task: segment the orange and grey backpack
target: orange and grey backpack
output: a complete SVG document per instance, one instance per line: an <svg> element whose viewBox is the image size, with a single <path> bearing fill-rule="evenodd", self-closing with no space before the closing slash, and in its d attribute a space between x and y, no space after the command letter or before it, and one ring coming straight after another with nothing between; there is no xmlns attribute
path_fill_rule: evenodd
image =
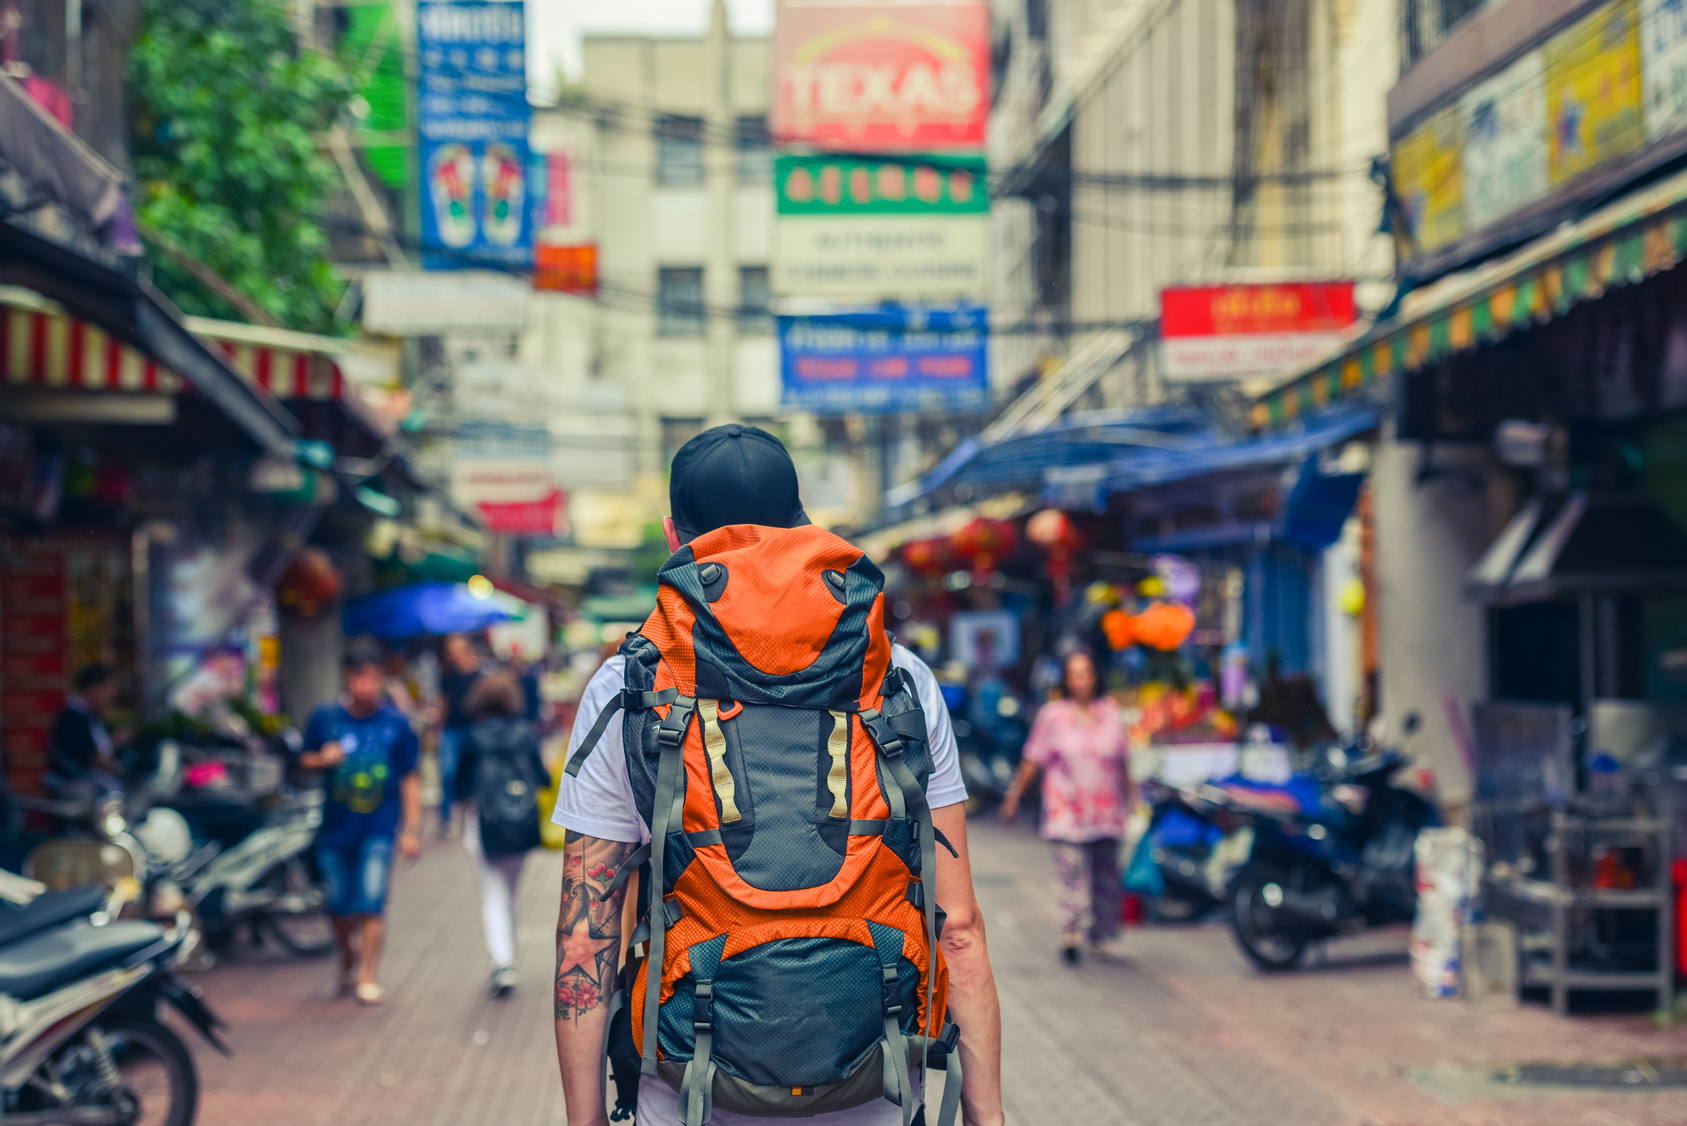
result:
<svg viewBox="0 0 1687 1126"><path fill-rule="evenodd" d="M859 1106L881 1096L901 1106L906 1126L918 1101L911 1076L934 1066L947 1069L938 1126L952 1126L960 1092L959 1030L946 1019L947 970L937 944L943 918L934 895L936 833L924 789L933 767L925 719L910 677L892 666L880 570L859 550L821 528L734 525L712 531L677 551L661 568L657 610L622 644L626 684L571 757L568 772L577 774L614 713L624 709L624 752L635 801L652 839L624 862L611 887L639 870L638 922L611 1012L607 1049L618 1090L617 1121L632 1110L640 1074L658 1076L679 1093L681 1122L704 1126L713 1106L756 1117L803 1117Z"/></svg>

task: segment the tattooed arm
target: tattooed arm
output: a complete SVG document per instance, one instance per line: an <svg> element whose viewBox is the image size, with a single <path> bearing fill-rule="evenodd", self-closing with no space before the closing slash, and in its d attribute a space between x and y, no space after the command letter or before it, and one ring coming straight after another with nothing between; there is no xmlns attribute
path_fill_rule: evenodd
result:
<svg viewBox="0 0 1687 1126"><path fill-rule="evenodd" d="M622 906L626 884L600 903L596 898L608 885L618 866L634 850L634 844L600 839L569 832L566 839L557 939L558 958L555 985L555 1032L569 1126L605 1126L607 1119L603 1099L604 1064L601 1056L608 1001L613 990L622 947Z"/></svg>

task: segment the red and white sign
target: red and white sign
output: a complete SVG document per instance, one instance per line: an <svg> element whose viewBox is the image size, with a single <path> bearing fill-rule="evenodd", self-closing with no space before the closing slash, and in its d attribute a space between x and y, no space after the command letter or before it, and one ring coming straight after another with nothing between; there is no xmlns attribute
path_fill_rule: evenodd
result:
<svg viewBox="0 0 1687 1126"><path fill-rule="evenodd" d="M1167 288L1161 292L1161 332L1164 370L1168 379L1203 380L1284 373L1316 359L1346 338L1359 318L1352 281Z"/></svg>
<svg viewBox="0 0 1687 1126"><path fill-rule="evenodd" d="M774 46L774 102L770 127L775 144L796 143L849 152L900 152L983 147L988 110L989 54L989 12L982 3L839 4L788 0L779 6Z"/></svg>
<svg viewBox="0 0 1687 1126"><path fill-rule="evenodd" d="M522 502L483 502L477 506L488 531L496 534L553 536L559 532L564 518L565 496L560 490L552 490L548 495L538 500Z"/></svg>

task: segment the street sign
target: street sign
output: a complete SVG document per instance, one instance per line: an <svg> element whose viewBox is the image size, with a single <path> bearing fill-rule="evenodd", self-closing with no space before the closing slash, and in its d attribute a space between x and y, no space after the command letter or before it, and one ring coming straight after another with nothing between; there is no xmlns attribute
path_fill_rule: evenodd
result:
<svg viewBox="0 0 1687 1126"><path fill-rule="evenodd" d="M531 219L527 185L529 108L526 97L525 29L523 0L426 0L418 5L419 127L423 195L421 207L424 267L439 270L491 265L530 268L532 255Z"/></svg>
<svg viewBox="0 0 1687 1126"><path fill-rule="evenodd" d="M1161 293L1161 333L1165 376L1174 380L1207 380L1286 372L1316 359L1344 338L1358 317L1352 281L1166 288Z"/></svg>
<svg viewBox="0 0 1687 1126"><path fill-rule="evenodd" d="M795 143L846 152L920 151L941 148L982 149L989 106L989 12L986 5L966 0L945 3L871 4L787 0L779 5L774 40L775 86L770 129L776 144Z"/></svg>
<svg viewBox="0 0 1687 1126"><path fill-rule="evenodd" d="M779 216L902 215L986 215L990 208L986 182L986 161L982 156L910 155L882 159L831 155L784 155L775 160L776 209Z"/></svg>
<svg viewBox="0 0 1687 1126"><path fill-rule="evenodd" d="M773 293L783 297L815 297L858 303L916 299L981 301L987 296L989 231L987 215L867 215L836 217L807 215L778 217L772 278Z"/></svg>
<svg viewBox="0 0 1687 1126"><path fill-rule="evenodd" d="M914 309L898 306L814 316L778 318L784 404L819 413L889 413L914 410L980 411L989 403L987 310L973 305L944 310Z"/></svg>

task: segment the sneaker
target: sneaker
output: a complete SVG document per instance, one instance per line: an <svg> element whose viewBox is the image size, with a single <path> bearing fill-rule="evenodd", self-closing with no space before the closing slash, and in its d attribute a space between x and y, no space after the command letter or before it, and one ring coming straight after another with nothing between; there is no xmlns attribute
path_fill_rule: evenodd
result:
<svg viewBox="0 0 1687 1126"><path fill-rule="evenodd" d="M384 989L376 982L360 982L355 987L354 996L359 1003L370 1006L380 1005L384 1000Z"/></svg>
<svg viewBox="0 0 1687 1126"><path fill-rule="evenodd" d="M514 967L506 966L495 969L491 976L489 988L490 995L494 998L505 998L513 991L517 983L517 972Z"/></svg>
<svg viewBox="0 0 1687 1126"><path fill-rule="evenodd" d="M1067 945L1062 947L1060 956L1062 961L1069 966L1076 966L1080 964L1082 957L1081 947L1074 945Z"/></svg>
<svg viewBox="0 0 1687 1126"><path fill-rule="evenodd" d="M339 998L347 998L354 995L357 984L355 967L345 967L340 970L337 976L335 996Z"/></svg>

